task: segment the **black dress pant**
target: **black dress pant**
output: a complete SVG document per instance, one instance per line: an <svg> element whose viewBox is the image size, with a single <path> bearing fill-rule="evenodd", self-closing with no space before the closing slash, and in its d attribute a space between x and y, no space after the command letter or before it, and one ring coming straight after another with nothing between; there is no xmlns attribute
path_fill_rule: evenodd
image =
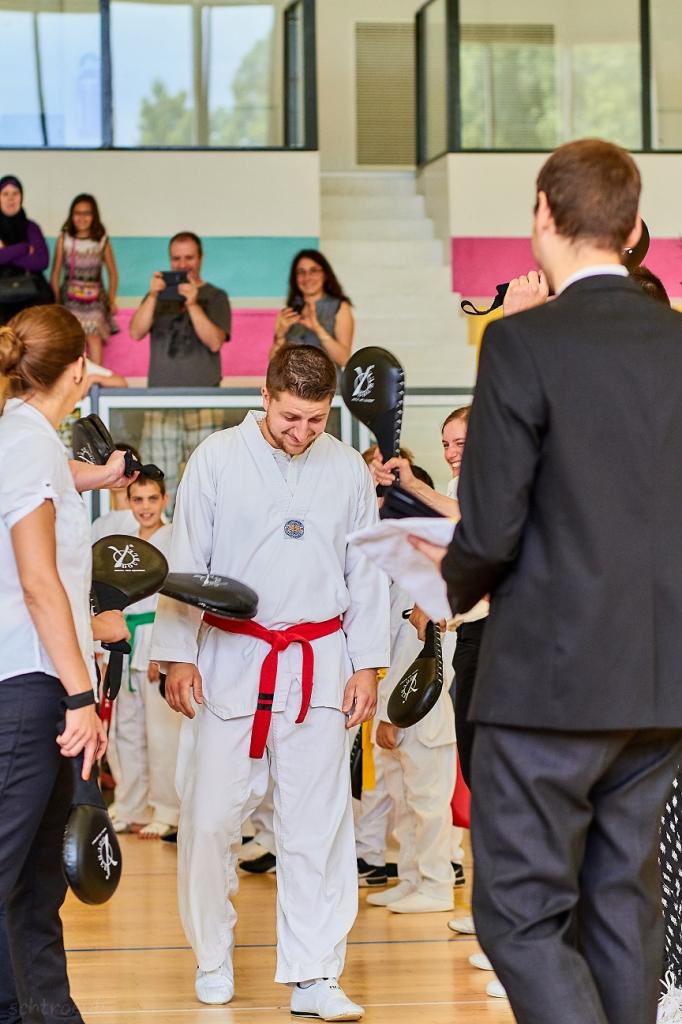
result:
<svg viewBox="0 0 682 1024"><path fill-rule="evenodd" d="M457 640L453 663L455 675L454 686L454 703L457 746L462 776L468 787L471 788L471 762L475 728L475 724L468 720L469 709L473 692L481 643L486 622L485 618L469 623L462 623L457 630Z"/></svg>
<svg viewBox="0 0 682 1024"><path fill-rule="evenodd" d="M477 723L475 740L472 834L475 869L473 906L477 935L509 997L518 1024L654 1024L663 956L663 920L661 910L661 880L657 859L660 818L682 748L682 731L658 730L589 733L530 730Z"/></svg>
<svg viewBox="0 0 682 1024"><path fill-rule="evenodd" d="M0 1024L83 1024L81 1016L70 995L59 910L65 898L67 886L61 870L61 847L72 794L71 760L61 756L56 740L61 714L59 704L65 692L57 679L38 672L0 681L0 907Z"/></svg>

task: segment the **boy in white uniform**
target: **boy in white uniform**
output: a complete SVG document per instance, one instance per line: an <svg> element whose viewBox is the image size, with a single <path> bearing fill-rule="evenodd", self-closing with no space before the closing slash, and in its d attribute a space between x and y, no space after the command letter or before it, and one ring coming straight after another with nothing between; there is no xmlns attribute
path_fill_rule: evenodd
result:
<svg viewBox="0 0 682 1024"><path fill-rule="evenodd" d="M389 662L389 589L385 576L346 545L347 534L378 519L373 480L359 454L324 431L336 385L335 367L323 351L307 346L282 347L269 364L263 396L265 414L250 412L239 426L215 433L200 444L190 458L178 492L170 559L171 571L226 574L253 586L260 598L254 622L215 620L190 607L161 599L154 632L152 656L169 665L165 689L170 706L186 715L181 734L177 776L181 807L178 841L179 904L182 921L198 962L195 990L200 1002L227 1004L234 993L232 955L236 914L230 898L237 888L236 866L242 823L264 797L270 772L274 780L274 825L277 861L277 981L292 985L291 1012L328 1020L359 1020L364 1011L345 996L335 980L343 969L347 935L357 914L357 880L351 802L347 729L373 715L376 704L376 669Z"/></svg>
<svg viewBox="0 0 682 1024"><path fill-rule="evenodd" d="M389 722L387 704L394 687L421 651L422 645L413 626L403 618L403 612L412 606L408 596L397 584L391 583L391 667L380 684L378 709L375 721L375 736L387 789L395 808L395 832L399 842L398 873L400 880L399 885L366 897L369 904L384 906L396 913L442 912L453 909L454 875L450 857L452 824L450 803L455 779L455 728L453 707L448 691L449 682L448 671L450 659L446 650L443 658L445 679L440 698L432 710L416 725L402 731Z"/></svg>
<svg viewBox="0 0 682 1024"><path fill-rule="evenodd" d="M113 820L116 831L138 831L141 838L154 839L166 835L178 826L179 803L174 784L180 723L159 692L159 668L150 659L152 629L158 598L156 594L128 607L125 616L131 635L132 650L115 705L113 724L113 744L116 750L115 768L117 779ZM168 558L172 526L163 523L162 514L168 502L163 481L141 476L128 486L128 496L137 529L131 534L154 545Z"/></svg>

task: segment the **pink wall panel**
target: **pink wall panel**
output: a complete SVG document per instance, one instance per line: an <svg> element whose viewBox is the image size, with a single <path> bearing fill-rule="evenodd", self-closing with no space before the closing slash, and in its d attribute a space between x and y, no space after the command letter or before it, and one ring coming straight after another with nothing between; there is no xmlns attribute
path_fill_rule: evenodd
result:
<svg viewBox="0 0 682 1024"><path fill-rule="evenodd" d="M224 376L264 376L267 360L272 341L277 310L267 309L239 309L233 309L232 340L222 347L222 367ZM129 326L134 309L119 310L116 319L122 331L112 337L104 350L104 362L107 367L126 377L146 377L149 359L149 338L137 343L129 336Z"/></svg>
<svg viewBox="0 0 682 1024"><path fill-rule="evenodd" d="M451 241L453 291L468 297L494 296L495 286L536 266L532 253L529 239L510 237L453 237ZM682 240L675 238L660 238L652 240L645 264L661 278L672 298L682 296Z"/></svg>

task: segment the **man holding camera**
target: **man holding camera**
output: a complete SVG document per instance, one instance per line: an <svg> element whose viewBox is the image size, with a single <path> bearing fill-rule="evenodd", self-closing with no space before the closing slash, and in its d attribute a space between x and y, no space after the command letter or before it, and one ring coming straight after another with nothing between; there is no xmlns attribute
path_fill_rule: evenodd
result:
<svg viewBox="0 0 682 1024"><path fill-rule="evenodd" d="M231 310L226 292L203 280L200 275L203 253L201 239L193 232L183 231L173 236L169 243L170 272L154 271L148 292L134 315L130 325L130 335L137 342L150 333L150 361L147 384L151 387L218 387L221 379L220 348L230 338ZM146 458L165 468L167 492L172 505L179 476L179 468L203 437L224 425L222 411L214 409L156 410L145 414L142 443Z"/></svg>

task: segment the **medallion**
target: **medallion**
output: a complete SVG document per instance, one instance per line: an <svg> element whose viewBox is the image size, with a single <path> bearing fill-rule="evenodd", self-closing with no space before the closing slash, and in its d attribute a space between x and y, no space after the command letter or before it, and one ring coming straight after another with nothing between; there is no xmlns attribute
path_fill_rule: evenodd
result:
<svg viewBox="0 0 682 1024"><path fill-rule="evenodd" d="M284 531L287 537L294 539L299 539L303 537L305 528L303 521L296 519L291 519L286 522L284 526Z"/></svg>

